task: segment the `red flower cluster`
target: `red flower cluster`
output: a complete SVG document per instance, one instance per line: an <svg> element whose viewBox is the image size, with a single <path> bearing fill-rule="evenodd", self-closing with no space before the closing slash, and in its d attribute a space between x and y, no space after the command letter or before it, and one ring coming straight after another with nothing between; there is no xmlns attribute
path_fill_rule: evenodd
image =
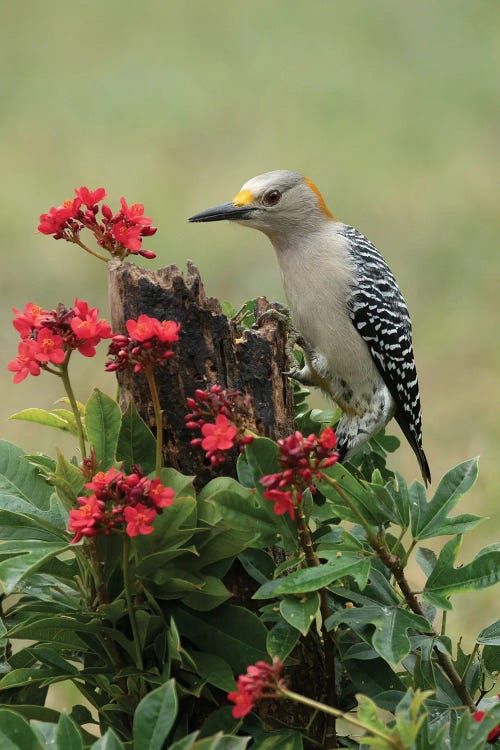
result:
<svg viewBox="0 0 500 750"><path fill-rule="evenodd" d="M142 249L142 238L154 235L157 230L152 224L152 219L144 215L144 206L140 204L128 205L124 197L120 198L121 208L115 215L105 203L100 208L98 204L107 196L103 187L92 191L83 186L75 190L76 197L65 201L60 207L50 207L49 212L41 215L38 229L42 234L52 235L56 239L61 239L81 245L80 232L86 228L94 234L98 244L113 256L122 259L131 254L139 254L148 259L156 257L152 251ZM101 209L102 216L98 218L98 214Z"/></svg>
<svg viewBox="0 0 500 750"><path fill-rule="evenodd" d="M295 504L291 489L294 488L297 502L301 502L304 490L309 489L313 494L317 491L312 480L318 476L322 470L336 463L340 456L335 450L337 439L334 430L329 426L318 436L311 434L306 438L298 431L286 438L278 441L280 453L279 463L283 471L262 477L260 481L266 489L262 496L274 502L274 512L279 515L288 512L291 518L295 519Z"/></svg>
<svg viewBox="0 0 500 750"><path fill-rule="evenodd" d="M17 357L9 363L8 369L14 373L14 383L20 382L29 374L36 376L40 374L41 369L48 369L49 364L61 366L71 351L77 350L84 356L91 357L95 355L97 345L102 339L111 338L111 328L107 321L98 317L99 312L97 308L90 308L87 302L76 299L72 308L67 308L60 303L55 310L47 311L31 302L26 305L23 312L13 308L15 315L13 323L21 338Z"/></svg>
<svg viewBox="0 0 500 750"><path fill-rule="evenodd" d="M124 531L130 538L142 534L149 534L153 532L152 524L158 513L173 503L175 493L173 489L163 486L158 478L150 480L144 475L140 467L133 467L133 472L127 475L113 468L107 471L95 474L90 482L86 483L85 487L93 491L92 495L78 498L79 508L70 511L68 530L76 534L72 543L78 542L84 536L109 535L112 531L119 532Z"/></svg>
<svg viewBox="0 0 500 750"><path fill-rule="evenodd" d="M214 468L224 462L226 457L223 452L230 450L237 444L241 451L244 446L252 442L255 436L245 434L244 417L249 411L249 397L242 395L240 391L226 391L219 385L214 385L206 390L196 389L194 398L188 398L186 402L191 412L185 416L186 426L190 429L196 429L201 431L202 437L191 440L191 446L201 446L206 452L206 456Z"/></svg>
<svg viewBox="0 0 500 750"><path fill-rule="evenodd" d="M123 370L130 368L135 372L139 372L149 365L161 365L174 354L171 348L172 344L178 341L181 324L168 320L160 321L143 314L136 320L131 319L127 321L126 326L129 335L121 334L114 335L109 346L108 356L112 357L106 365L105 369L111 372Z"/></svg>
<svg viewBox="0 0 500 750"><path fill-rule="evenodd" d="M490 732L487 737L487 742L492 744L496 742L500 737L500 725L495 726ZM486 712L482 710L474 712L473 717L475 721L480 722L485 718ZM496 696L500 701L500 693Z"/></svg>
<svg viewBox="0 0 500 750"><path fill-rule="evenodd" d="M277 688L285 685L282 679L283 665L279 657L274 656L272 666L263 661L259 661L247 668L247 673L238 677L237 684L238 690L231 692L227 695L228 699L235 704L232 713L234 718L240 718L248 714L252 709L256 701L263 698L271 698L276 697Z"/></svg>

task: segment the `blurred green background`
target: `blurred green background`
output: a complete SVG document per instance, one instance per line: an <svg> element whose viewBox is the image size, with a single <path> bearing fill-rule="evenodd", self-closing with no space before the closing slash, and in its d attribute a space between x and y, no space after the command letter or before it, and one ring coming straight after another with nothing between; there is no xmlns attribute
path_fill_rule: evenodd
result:
<svg viewBox="0 0 500 750"><path fill-rule="evenodd" d="M39 213L71 196L74 186L106 187L113 208L123 194L129 202L143 202L160 231L144 245L159 254L152 267L193 260L200 269L208 293L237 304L259 294L284 300L276 260L265 236L226 224L190 226L185 219L196 211L231 198L248 178L270 169L287 168L302 172L318 183L333 213L366 233L384 253L401 285L411 310L424 413L424 443L435 481L448 467L481 453L481 478L461 508L492 517L465 540L461 562L498 539L499 431L498 348L495 315L499 292L498 239L500 231L498 196L500 4L491 0L402 3L395 0L234 2L145 0L140 3L96 0L2 4L0 154L2 167L1 228L1 349L4 365L16 355L17 338L11 326L11 309L32 300L46 307L84 297L107 316L106 267L74 247L36 233ZM29 449L51 452L64 441L46 428L6 421L8 414L29 406L49 407L62 395L57 381L46 374L14 386L3 369L2 436ZM453 632L465 629L468 641L494 619L497 602L491 588L479 595L456 597L457 617L449 617ZM93 385L114 393L113 381L101 371L105 350L94 360L74 359L73 374L77 396L85 401ZM417 476L417 463L405 443L392 463L411 480Z"/></svg>

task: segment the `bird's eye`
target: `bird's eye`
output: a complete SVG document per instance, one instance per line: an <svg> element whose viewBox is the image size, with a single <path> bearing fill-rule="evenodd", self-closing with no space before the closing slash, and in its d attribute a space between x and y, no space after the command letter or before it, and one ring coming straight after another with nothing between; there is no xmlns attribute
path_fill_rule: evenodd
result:
<svg viewBox="0 0 500 750"><path fill-rule="evenodd" d="M269 206L273 206L277 204L280 200L282 196L281 191L274 189L265 194L263 201L264 205Z"/></svg>

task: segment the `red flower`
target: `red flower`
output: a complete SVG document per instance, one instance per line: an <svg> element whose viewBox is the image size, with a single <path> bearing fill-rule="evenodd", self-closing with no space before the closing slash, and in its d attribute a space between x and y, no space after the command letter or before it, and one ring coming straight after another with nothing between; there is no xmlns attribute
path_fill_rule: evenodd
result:
<svg viewBox="0 0 500 750"><path fill-rule="evenodd" d="M21 312L15 308L12 309L16 316L13 321L14 326L22 338L24 339L31 335L32 331L42 326L44 318L47 314L47 311L43 310L40 306L30 302L25 305L24 312Z"/></svg>
<svg viewBox="0 0 500 750"><path fill-rule="evenodd" d="M90 482L85 484L85 487L93 490L98 493L102 492L108 488L112 483L119 479L123 478L124 475L113 467L111 467L108 471L104 472L102 471L95 474Z"/></svg>
<svg viewBox="0 0 500 750"><path fill-rule="evenodd" d="M107 353L111 358L107 363L105 369L110 372L131 369L135 372L139 372L148 366L162 366L167 359L174 355L171 349L171 344L179 339L178 335L181 325L170 320L161 321L141 313L137 320L131 319L126 322L126 327L129 335L117 334L113 336Z"/></svg>
<svg viewBox="0 0 500 750"><path fill-rule="evenodd" d="M18 356L8 364L9 371L14 372L13 382L16 384L20 382L30 374L36 376L40 374L41 369L36 357L38 350L38 346L36 341L32 339L25 339L18 344Z"/></svg>
<svg viewBox="0 0 500 750"><path fill-rule="evenodd" d="M263 493L264 498L274 502L274 513L278 515L284 514L288 512L293 521L295 518L295 505L290 491L283 491L275 489L270 489Z"/></svg>
<svg viewBox="0 0 500 750"><path fill-rule="evenodd" d="M323 449L327 451L331 451L336 446L337 442L337 437L332 427L327 427L329 428L324 429L318 438L318 443Z"/></svg>
<svg viewBox="0 0 500 750"><path fill-rule="evenodd" d="M59 365L65 360L65 352L63 346L63 338L57 334L53 334L51 330L44 327L39 330L36 341L37 346L36 359L40 362L45 363L50 362Z"/></svg>
<svg viewBox="0 0 500 750"><path fill-rule="evenodd" d="M288 488L295 487L297 501L301 503L304 490L308 489L314 494L316 489L313 483L313 479L320 476L321 471L337 462L340 455L334 451L336 443L336 436L332 428L326 428L319 437L313 434L305 437L298 431L278 442L280 453L279 463L283 470L279 472L262 477L260 481L268 491L263 495L269 499L276 499L269 496L269 491L282 491ZM275 509L284 507L284 498L282 503L275 505Z"/></svg>
<svg viewBox="0 0 500 750"><path fill-rule="evenodd" d="M159 322L157 319L148 316L144 314L140 314L137 320L130 319L126 323L126 327L130 337L136 341L143 342L155 335ZM172 321L163 321L166 322L174 322Z"/></svg>
<svg viewBox="0 0 500 750"><path fill-rule="evenodd" d="M49 212L40 216L40 223L37 229L44 234L59 234L66 223L71 218L76 218L81 205L81 201L78 197L73 200L66 200L63 205L58 207L51 207Z"/></svg>
<svg viewBox="0 0 500 750"><path fill-rule="evenodd" d="M91 208L101 201L107 196L106 192L104 188L98 188L94 191L90 191L87 187L82 186L74 191L77 197L81 202L81 203L89 208Z"/></svg>
<svg viewBox="0 0 500 750"><path fill-rule="evenodd" d="M206 423L202 426L201 431L204 438L201 444L202 448L207 451L228 450L232 448L238 431L236 427L231 423L225 415L219 414L215 420L215 424Z"/></svg>
<svg viewBox="0 0 500 750"><path fill-rule="evenodd" d="M71 543L76 543L84 536L93 536L97 534L96 524L103 518L103 511L104 503L98 500L94 494L89 497L79 497L78 502L81 507L70 511L69 518L68 529L77 534Z"/></svg>
<svg viewBox="0 0 500 750"><path fill-rule="evenodd" d="M500 737L500 723L490 731L487 737L487 743L495 743ZM475 721L480 722L483 720L487 711L479 710L473 713L473 717ZM500 699L500 694L498 694L497 698Z"/></svg>
<svg viewBox="0 0 500 750"><path fill-rule="evenodd" d="M171 320L165 320L161 321L156 321L155 326L155 333L159 340L166 343L172 344L179 340L179 333L181 326L181 324Z"/></svg>
<svg viewBox="0 0 500 750"><path fill-rule="evenodd" d="M122 245L133 252L138 252L141 248L142 238L141 240L142 227L139 225L133 225L131 226L127 225L125 221L121 220L113 224L112 232L115 239Z"/></svg>
<svg viewBox="0 0 500 750"><path fill-rule="evenodd" d="M149 227L152 223L152 219L144 216L144 207L141 203L133 204L129 207L124 197L121 197L120 200L122 208L121 213L126 220L132 224Z"/></svg>
<svg viewBox="0 0 500 750"><path fill-rule="evenodd" d="M233 691L227 694L228 700L236 704L231 712L234 718L240 718L248 714L252 709L255 702L262 698L269 698L279 696L279 687L283 685L282 675L283 669L283 664L278 657L274 657L272 666L263 661L259 661L254 665L248 666L246 674L239 676L237 682L237 691Z"/></svg>
<svg viewBox="0 0 500 750"><path fill-rule="evenodd" d="M157 515L156 510L147 507L141 503L137 503L137 505L130 507L126 507L124 511L124 518L127 523L126 528L126 532L129 537L134 537L140 534L151 534L154 530L151 525Z"/></svg>
<svg viewBox="0 0 500 750"><path fill-rule="evenodd" d="M152 480L148 491L148 496L151 500L156 508L160 508L167 507L173 504L175 495L175 491L171 488L162 486L161 479L157 478Z"/></svg>

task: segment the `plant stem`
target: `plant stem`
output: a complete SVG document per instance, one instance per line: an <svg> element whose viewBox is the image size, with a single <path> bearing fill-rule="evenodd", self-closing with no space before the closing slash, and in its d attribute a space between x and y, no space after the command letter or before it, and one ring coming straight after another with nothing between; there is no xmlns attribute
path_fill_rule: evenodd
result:
<svg viewBox="0 0 500 750"><path fill-rule="evenodd" d="M84 432L80 414L77 403L71 384L68 371L68 365L71 353L69 351L64 361L61 365L61 370L60 374L72 411L75 418L75 422L82 460L86 459L86 448Z"/></svg>
<svg viewBox="0 0 500 750"><path fill-rule="evenodd" d="M390 553L384 541L376 536L375 540L370 542L381 560L391 572L399 586L408 605L414 613L426 618L424 611L414 592L412 592L405 575L403 565L399 557ZM434 647L435 654L441 667L453 686L457 694L460 698L463 704L468 706L473 711L475 711L476 706L466 687L464 682L458 673L450 657ZM439 633L433 628L431 628L431 636L438 637Z"/></svg>
<svg viewBox="0 0 500 750"><path fill-rule="evenodd" d="M163 464L163 421L162 417L163 413L160 402L156 381L154 375L154 369L152 365L148 365L144 370L147 380L152 400L154 410L156 426L156 447L155 470L156 476L160 477Z"/></svg>
<svg viewBox="0 0 500 750"><path fill-rule="evenodd" d="M401 747L399 739L395 738L376 729L371 726L366 725L361 721L333 707L323 704L312 699L280 686L277 690L285 697L314 709L328 714L337 718L341 718L350 724L374 736L379 737L389 744L388 745L396 750L400 750Z"/></svg>
<svg viewBox="0 0 500 750"><path fill-rule="evenodd" d="M139 633L134 606L132 599L129 558L130 552L130 539L126 534L123 538L123 576L124 588L128 611L132 632L136 656L136 667L142 672L144 669Z"/></svg>
<svg viewBox="0 0 500 750"><path fill-rule="evenodd" d="M323 587L320 591L320 608L322 620L322 635L324 651L324 663L327 699L328 703L333 707L337 706L336 680L335 645L332 634L327 631L325 624L326 619L330 613L327 588ZM304 553L308 567L318 567L320 563L314 549L311 535L303 509L302 504L296 500L295 504L299 541ZM326 724L324 742L326 748L338 748L335 718Z"/></svg>
<svg viewBox="0 0 500 750"><path fill-rule="evenodd" d="M87 246L78 238L74 237L71 241L79 246L87 252L97 258L107 263L110 259L93 250Z"/></svg>
<svg viewBox="0 0 500 750"><path fill-rule="evenodd" d="M400 589L407 604L413 612L427 619L420 603L415 594L410 587L404 573L404 562L396 555L390 552L385 541L380 534L375 534L371 525L363 516L338 482L322 472L321 478L328 482L355 513L366 532L368 541L386 567L390 570ZM476 708L475 704L466 687L464 681L460 677L450 657L434 647L436 657L443 671L450 681L463 704L468 706L473 712ZM439 633L432 627L430 633L434 637L439 637ZM417 542L413 540L410 550L412 550Z"/></svg>

